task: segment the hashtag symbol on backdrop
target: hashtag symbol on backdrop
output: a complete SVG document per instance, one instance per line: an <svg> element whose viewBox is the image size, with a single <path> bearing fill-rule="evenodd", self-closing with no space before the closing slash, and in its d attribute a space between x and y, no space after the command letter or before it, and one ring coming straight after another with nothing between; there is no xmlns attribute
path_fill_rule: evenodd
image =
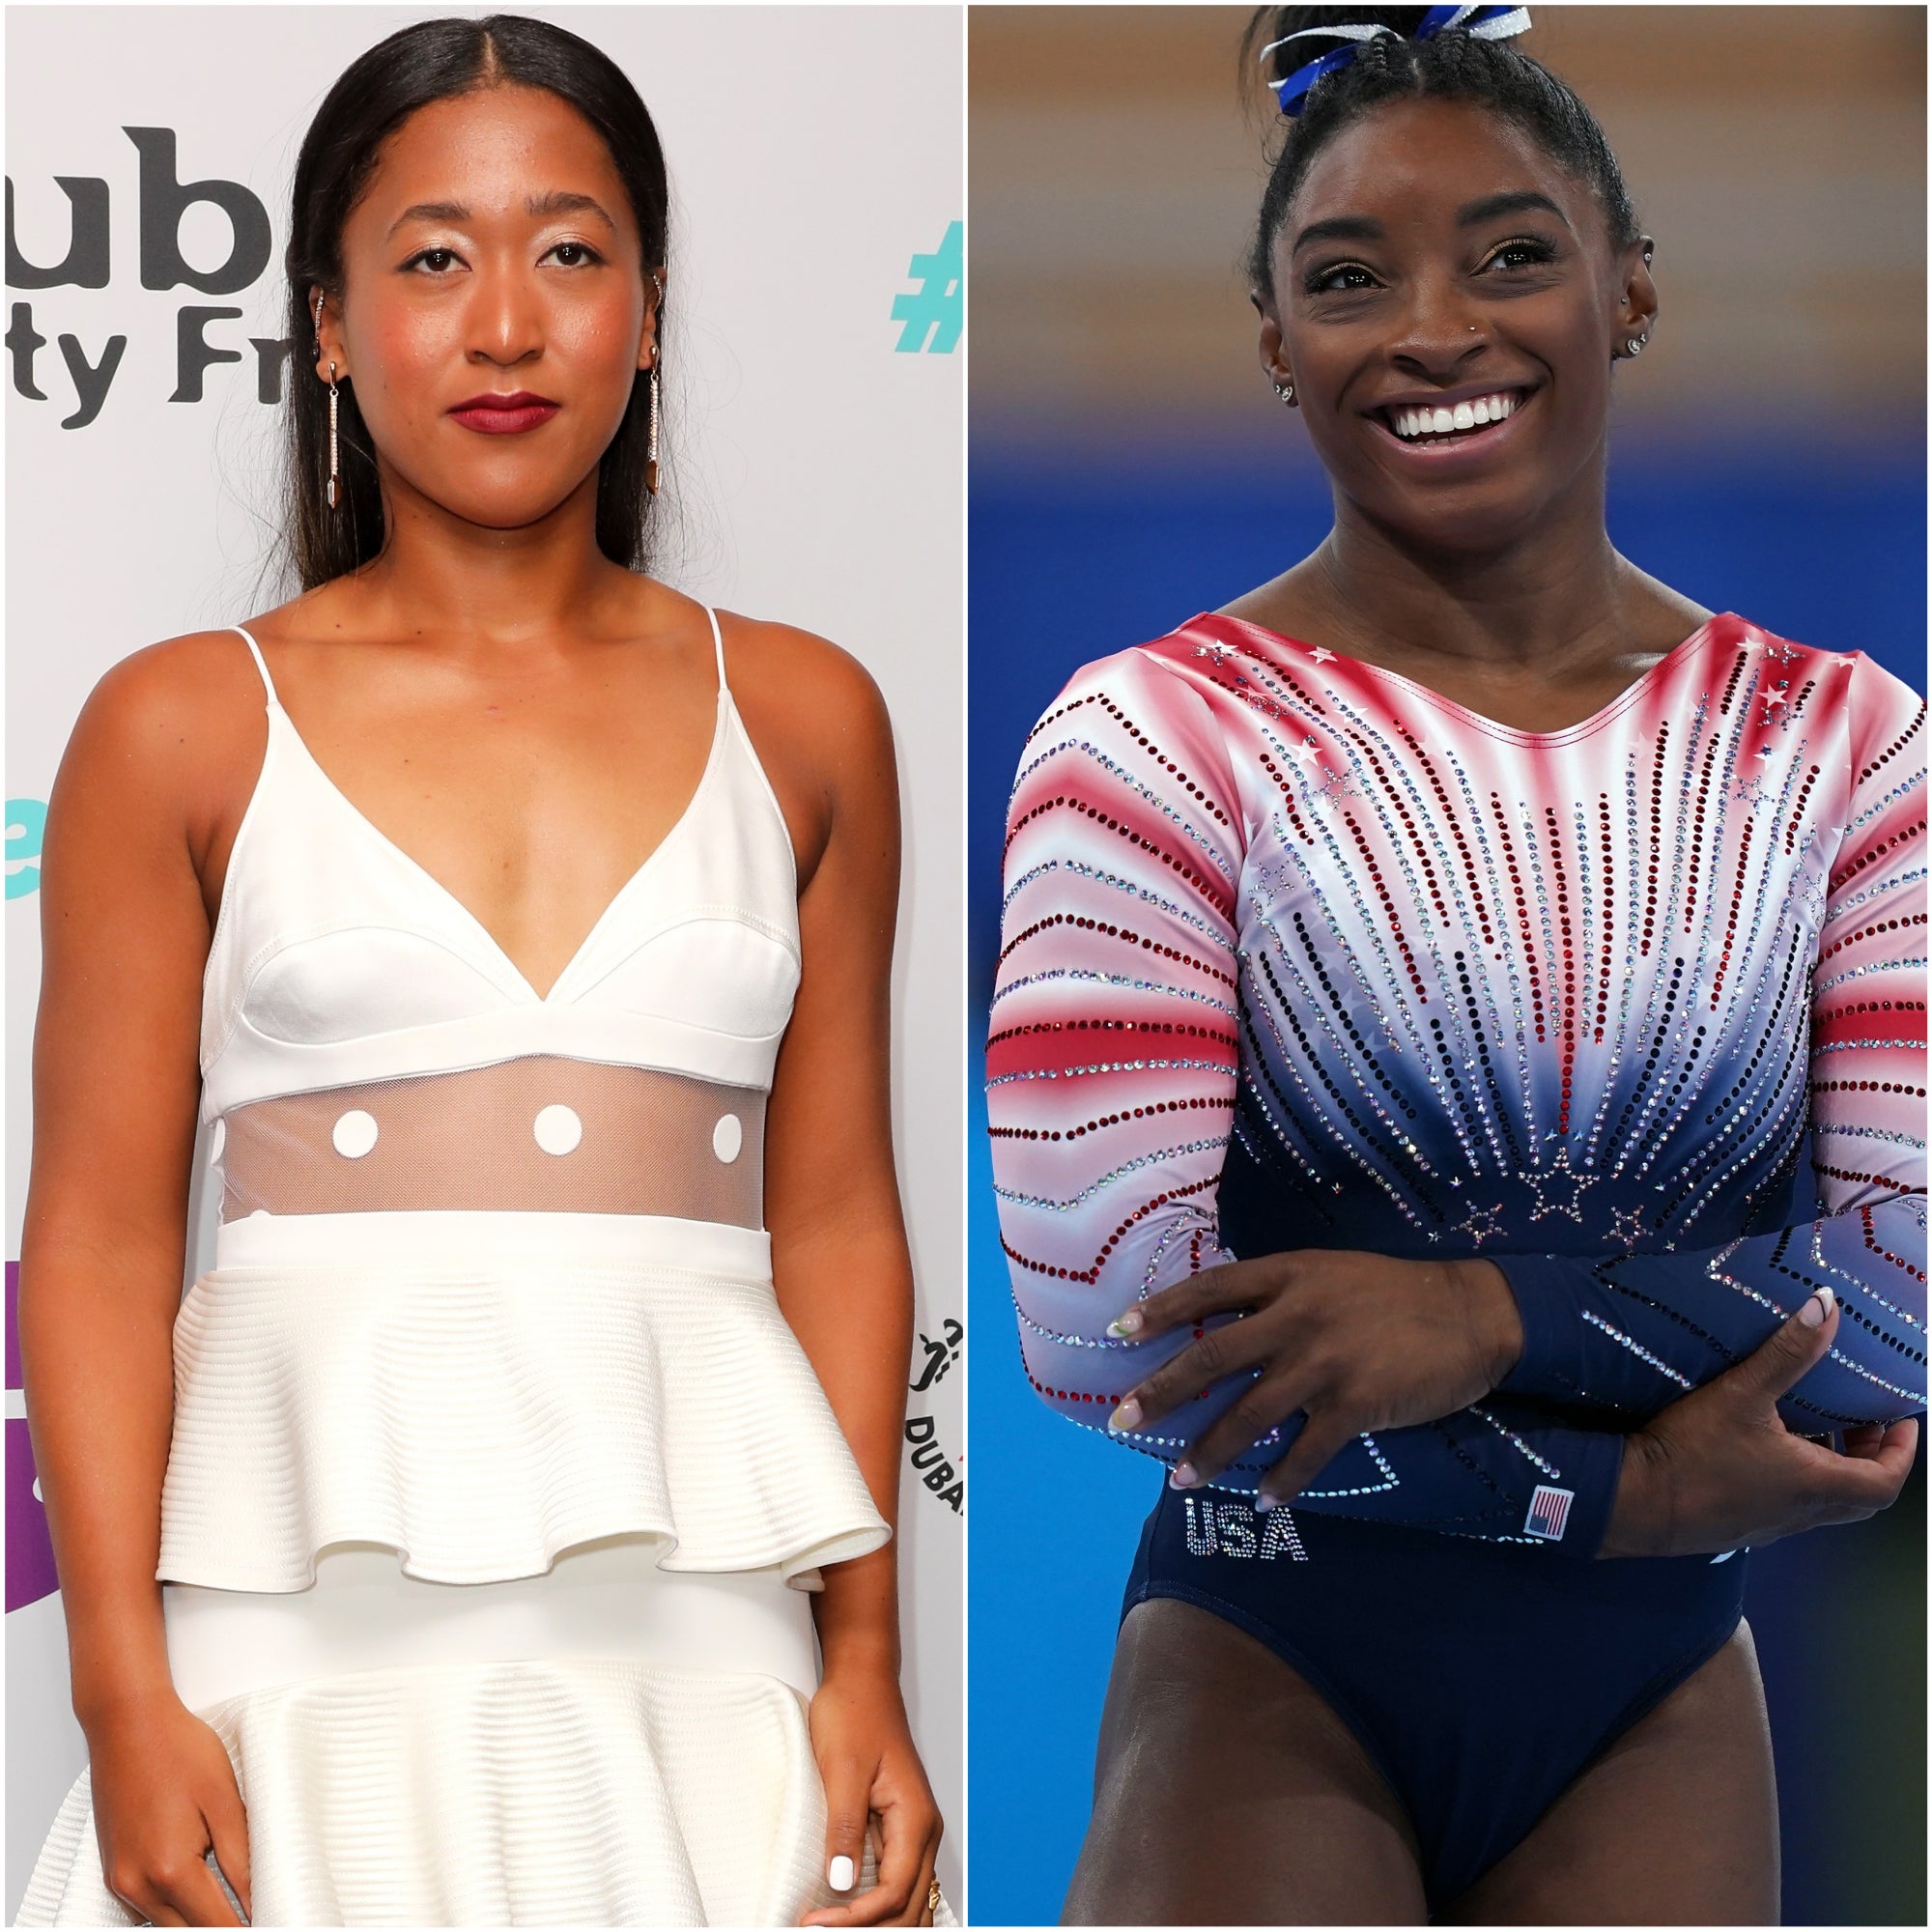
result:
<svg viewBox="0 0 1932 1932"><path fill-rule="evenodd" d="M917 292L898 295L894 300L890 316L903 325L895 352L952 354L960 338L963 317L963 222L952 221L936 252L912 255L907 277L921 283Z"/></svg>

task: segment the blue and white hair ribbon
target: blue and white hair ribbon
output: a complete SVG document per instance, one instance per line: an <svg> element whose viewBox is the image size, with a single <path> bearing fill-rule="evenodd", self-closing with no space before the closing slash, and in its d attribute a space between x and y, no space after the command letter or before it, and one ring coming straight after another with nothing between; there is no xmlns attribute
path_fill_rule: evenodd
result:
<svg viewBox="0 0 1932 1932"><path fill-rule="evenodd" d="M1260 58L1264 62L1276 49L1301 38L1340 39L1350 43L1318 58L1272 84L1284 115L1298 116L1310 89L1324 76L1353 62L1363 43L1396 32L1383 24L1353 23L1304 29L1264 46ZM1439 5L1429 8L1410 39L1426 40L1445 30L1456 29L1483 39L1503 40L1526 32L1531 24L1526 7L1495 5Z"/></svg>

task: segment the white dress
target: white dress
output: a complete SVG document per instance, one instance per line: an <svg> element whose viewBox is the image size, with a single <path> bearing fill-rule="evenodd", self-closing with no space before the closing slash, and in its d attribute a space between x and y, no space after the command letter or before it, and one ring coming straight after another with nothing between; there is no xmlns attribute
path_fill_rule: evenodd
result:
<svg viewBox="0 0 1932 1932"><path fill-rule="evenodd" d="M231 858L204 982L201 1109L223 1187L214 1266L187 1290L174 1328L175 1411L158 1563L175 1687L227 1746L247 1810L256 1922L290 1925L785 1924L827 1903L824 1798L805 1720L817 1671L808 1600L820 1565L874 1550L889 1536L809 1361L776 1305L761 1209L763 1107L800 973L794 861L782 815L730 696L714 614L720 692L708 764L683 817L612 900L549 993L540 997L470 913L348 802L305 750L245 632L268 691L268 752ZM43 1846L18 1924L134 1923L104 1885L84 1773Z"/></svg>

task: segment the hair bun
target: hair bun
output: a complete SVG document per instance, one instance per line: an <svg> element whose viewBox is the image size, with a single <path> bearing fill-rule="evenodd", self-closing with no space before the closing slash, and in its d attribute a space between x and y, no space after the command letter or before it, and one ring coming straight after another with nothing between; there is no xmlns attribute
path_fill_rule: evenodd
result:
<svg viewBox="0 0 1932 1932"><path fill-rule="evenodd" d="M1358 34L1327 30L1376 26L1401 39L1412 39L1432 10L1426 7L1282 6L1259 9L1252 18L1244 42L1244 54L1251 59L1266 51L1263 67L1269 82L1277 81L1323 55L1362 39Z"/></svg>
<svg viewBox="0 0 1932 1932"><path fill-rule="evenodd" d="M1283 115L1297 118L1309 94L1331 74L1360 64L1386 65L1394 47L1415 50L1426 44L1451 46L1510 40L1527 31L1531 23L1526 6L1504 4L1464 4L1422 8L1351 10L1344 8L1264 10L1251 20L1243 47L1243 59L1249 58L1261 33L1272 27L1273 36L1260 51ZM1306 18L1310 24L1296 26L1296 18Z"/></svg>

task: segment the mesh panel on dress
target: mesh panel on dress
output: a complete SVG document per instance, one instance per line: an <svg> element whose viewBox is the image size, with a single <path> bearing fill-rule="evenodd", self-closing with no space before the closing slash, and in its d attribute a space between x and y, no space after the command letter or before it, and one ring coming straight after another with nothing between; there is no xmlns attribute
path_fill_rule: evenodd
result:
<svg viewBox="0 0 1932 1932"><path fill-rule="evenodd" d="M540 1055L477 1068L364 1083L258 1101L231 1109L222 1122L223 1222L264 1209L273 1214L440 1209L569 1211L673 1216L755 1229L761 1226L765 1093L658 1070Z"/></svg>

